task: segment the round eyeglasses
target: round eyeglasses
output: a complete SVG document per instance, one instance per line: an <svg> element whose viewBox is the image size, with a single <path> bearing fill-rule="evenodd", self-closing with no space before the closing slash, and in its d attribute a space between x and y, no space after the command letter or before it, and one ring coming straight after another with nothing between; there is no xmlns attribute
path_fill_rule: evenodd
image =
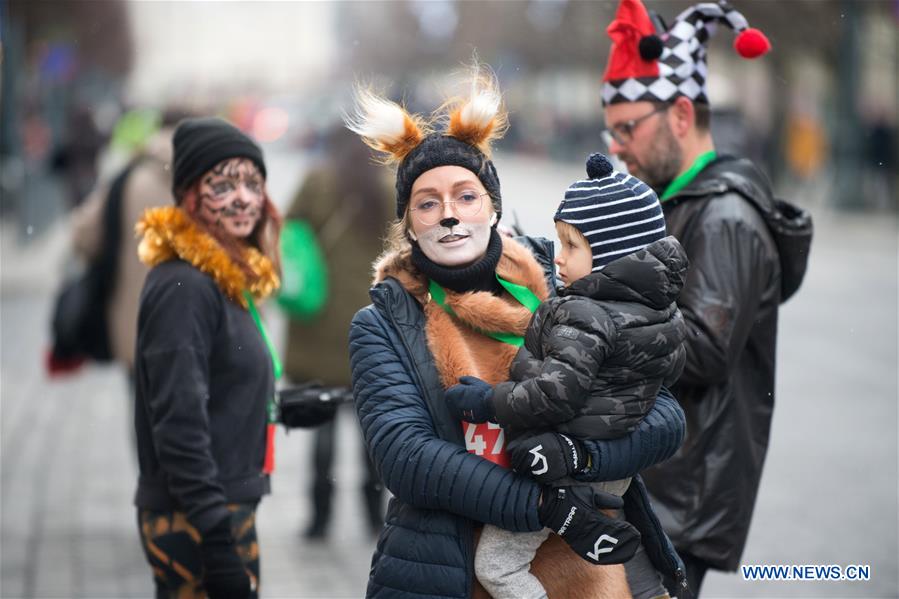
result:
<svg viewBox="0 0 899 599"><path fill-rule="evenodd" d="M633 135L637 127L643 122L654 115L668 110L672 104L666 104L657 108L649 113L637 118L615 124L602 132L603 140L609 148L613 140L620 145L626 145L633 140Z"/></svg>
<svg viewBox="0 0 899 599"><path fill-rule="evenodd" d="M470 218L476 216L483 207L483 196L489 196L487 192L478 192L474 190L464 190L459 192L450 200L443 200L436 196L426 196L417 201L410 211L419 222L426 226L431 226L436 224L444 218L446 204L452 205L454 214L461 218Z"/></svg>

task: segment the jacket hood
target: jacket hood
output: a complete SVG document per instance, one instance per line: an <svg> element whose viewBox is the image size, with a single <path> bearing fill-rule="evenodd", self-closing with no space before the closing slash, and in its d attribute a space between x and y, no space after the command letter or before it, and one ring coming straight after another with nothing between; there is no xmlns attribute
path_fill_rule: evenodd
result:
<svg viewBox="0 0 899 599"><path fill-rule="evenodd" d="M685 282L689 264L687 256L680 243L671 235L651 244L645 248L622 257L606 265L602 270L588 275L573 282L569 287L558 290L560 296L575 295L584 296L599 300L614 300L638 302L659 310L668 306L676 300Z"/></svg>
<svg viewBox="0 0 899 599"><path fill-rule="evenodd" d="M766 208L770 210L773 206L773 195L770 181L750 160L729 155L721 155L711 162L698 174L694 180L669 201L677 203L693 196L704 196L710 194L719 194L728 191L734 191L750 199L762 209Z"/></svg>

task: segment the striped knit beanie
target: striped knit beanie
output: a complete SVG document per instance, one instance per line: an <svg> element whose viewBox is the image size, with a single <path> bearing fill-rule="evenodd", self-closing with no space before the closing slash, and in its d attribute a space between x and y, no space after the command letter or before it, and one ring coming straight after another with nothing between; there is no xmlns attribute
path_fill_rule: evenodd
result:
<svg viewBox="0 0 899 599"><path fill-rule="evenodd" d="M660 203L656 194L648 185L633 176L613 170L611 163L603 154L595 153L588 157L586 165L588 179L575 182L567 189L563 200L555 213L554 220L564 222L577 228L587 240L591 247L593 255L593 272L599 271L611 262L621 257L644 248L666 236L666 227Z"/></svg>

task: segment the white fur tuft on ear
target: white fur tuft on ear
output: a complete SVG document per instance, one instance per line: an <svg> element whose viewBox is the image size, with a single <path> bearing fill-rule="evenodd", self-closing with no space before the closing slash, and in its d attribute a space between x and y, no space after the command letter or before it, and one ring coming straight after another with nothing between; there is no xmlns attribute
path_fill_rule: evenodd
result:
<svg viewBox="0 0 899 599"><path fill-rule="evenodd" d="M361 136L367 145L380 152L387 154L386 162L401 161L405 155L420 143L427 133L426 128L420 118L410 114L398 104L377 95L367 89L356 89L354 113L343 117L347 128Z"/></svg>
<svg viewBox="0 0 899 599"><path fill-rule="evenodd" d="M489 75L485 76L481 74L482 68L477 64L472 67L471 93L467 103L462 107L460 115L461 120L465 125L485 129L496 117L500 109L502 98L498 88L494 84L494 80Z"/></svg>
<svg viewBox="0 0 899 599"><path fill-rule="evenodd" d="M368 90L357 90L355 110L353 114L345 118L346 127L362 137L387 143L395 143L401 139L405 132L405 111L398 104L378 96Z"/></svg>
<svg viewBox="0 0 899 599"><path fill-rule="evenodd" d="M448 112L449 122L446 130L449 135L475 146L489 158L491 151L491 143L503 135L507 127L507 115L502 105L502 97L495 74L487 67L475 62L470 69L470 85L468 97L452 99L445 104Z"/></svg>
<svg viewBox="0 0 899 599"><path fill-rule="evenodd" d="M498 221L498 216L496 212L494 212L491 217L490 224L491 227L495 225Z"/></svg>

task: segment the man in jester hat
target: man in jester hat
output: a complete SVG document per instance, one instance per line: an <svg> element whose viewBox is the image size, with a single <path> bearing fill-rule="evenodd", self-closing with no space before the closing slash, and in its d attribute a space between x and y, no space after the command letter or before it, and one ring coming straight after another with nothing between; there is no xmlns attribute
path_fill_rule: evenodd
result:
<svg viewBox="0 0 899 599"><path fill-rule="evenodd" d="M687 361L682 375L672 390L688 417L687 440L673 458L643 472L661 522L685 563L690 587L697 594L707 569L737 570L745 545L769 439L774 403L778 308L800 285L805 268L811 236L811 220L805 212L772 197L769 181L749 160L717 154L711 134L706 44L720 24L737 32L734 47L744 59L765 55L771 44L759 30L749 28L745 18L725 2L698 4L679 14L668 28L656 14L651 17L640 0L621 0L615 20L606 28L613 45L601 87L609 150L625 163L630 173L653 187L660 197L668 231L681 242L692 264L678 303L687 323Z"/></svg>

